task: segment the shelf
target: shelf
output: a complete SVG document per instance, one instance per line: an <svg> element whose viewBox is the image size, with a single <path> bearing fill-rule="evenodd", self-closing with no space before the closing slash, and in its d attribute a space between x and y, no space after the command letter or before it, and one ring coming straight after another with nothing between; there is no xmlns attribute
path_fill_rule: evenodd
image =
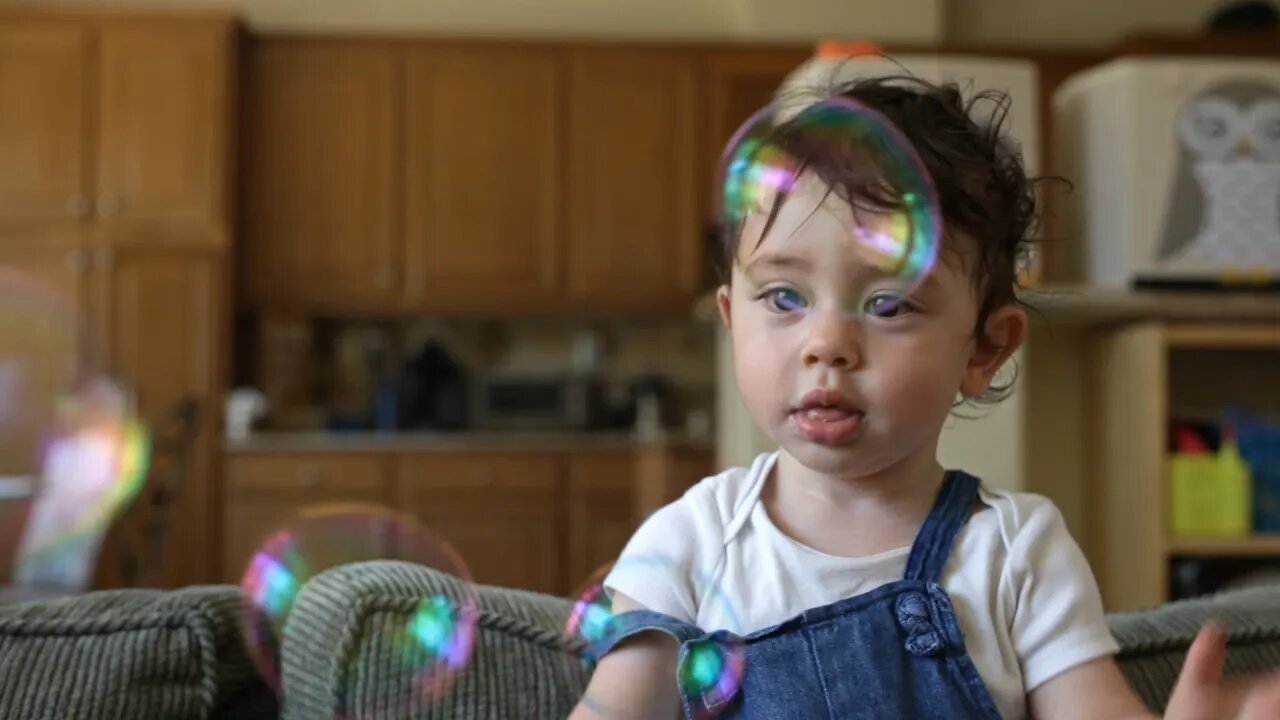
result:
<svg viewBox="0 0 1280 720"><path fill-rule="evenodd" d="M1167 346L1182 348L1239 348L1280 349L1280 323L1262 323L1264 324L1196 325L1174 325L1165 329L1165 339Z"/></svg>
<svg viewBox="0 0 1280 720"><path fill-rule="evenodd" d="M1167 552L1171 555L1214 556L1240 556L1263 557L1273 556L1280 560L1280 535L1257 535L1249 537L1231 538L1170 538Z"/></svg>

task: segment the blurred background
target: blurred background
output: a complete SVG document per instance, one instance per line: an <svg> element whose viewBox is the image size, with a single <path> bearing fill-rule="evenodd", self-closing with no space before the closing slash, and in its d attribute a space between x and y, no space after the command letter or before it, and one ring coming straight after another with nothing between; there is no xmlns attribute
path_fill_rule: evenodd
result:
<svg viewBox="0 0 1280 720"><path fill-rule="evenodd" d="M918 75L1012 93L1011 127L1033 172L1065 175L1076 186L1045 185L1044 245L1022 272L1036 324L1016 364L1020 390L997 410L948 424L942 456L999 486L1044 493L1057 501L1097 572L1111 611L1273 578L1280 566L1280 171L1280 37L1271 4L1180 0L854 0L271 0L105 3L0 0L0 506L0 585L43 577L14 570L35 536L58 536L45 446L59 397L87 377L110 378L121 391L113 427L145 424L149 459L110 500L92 499L102 520L78 525L73 574L55 577L69 589L237 582L262 539L314 504L366 502L411 514L452 541L479 582L566 594L615 555L645 516L715 470L768 449L740 408L709 293L716 286L712 199L718 155L733 131L824 45L829 56L869 42Z"/></svg>

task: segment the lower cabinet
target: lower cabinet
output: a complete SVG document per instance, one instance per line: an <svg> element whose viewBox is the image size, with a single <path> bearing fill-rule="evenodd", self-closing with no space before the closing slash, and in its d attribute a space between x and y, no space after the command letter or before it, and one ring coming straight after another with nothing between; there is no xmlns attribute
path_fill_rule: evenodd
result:
<svg viewBox="0 0 1280 720"><path fill-rule="evenodd" d="M273 532L296 525L300 514L320 506L365 505L403 513L427 528L430 536L447 542L474 582L565 595L578 591L594 573L615 560L640 522L641 455L631 448L585 451L478 451L250 453L231 452L226 461L222 558L223 580L238 583L255 551ZM410 550L388 546L387 555L406 554L410 560L431 561ZM700 451L709 472L712 453ZM378 547L371 539L361 539L360 547Z"/></svg>

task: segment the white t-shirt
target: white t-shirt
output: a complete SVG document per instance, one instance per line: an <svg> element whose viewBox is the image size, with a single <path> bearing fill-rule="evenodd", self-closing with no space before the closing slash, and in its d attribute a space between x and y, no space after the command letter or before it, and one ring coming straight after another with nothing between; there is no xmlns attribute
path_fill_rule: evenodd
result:
<svg viewBox="0 0 1280 720"><path fill-rule="evenodd" d="M866 592L904 576L909 546L868 557L846 558L819 553L784 534L771 521L759 497L777 453L759 455L749 468L732 468L695 484L683 497L651 515L631 539L604 583L609 590L621 592L648 608L693 623L708 632L723 628L742 635L769 627L809 609ZM1114 653L1119 649L1107 627L1093 573L1055 506L1043 496L980 488L980 498L986 507L975 512L959 532L940 581L957 611L967 650L1004 719L1026 717L1025 695L1046 680L1081 663Z"/></svg>

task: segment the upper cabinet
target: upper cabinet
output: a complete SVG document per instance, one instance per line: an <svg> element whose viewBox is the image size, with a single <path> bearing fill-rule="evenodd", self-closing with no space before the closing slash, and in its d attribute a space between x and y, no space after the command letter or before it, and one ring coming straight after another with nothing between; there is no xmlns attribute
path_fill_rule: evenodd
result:
<svg viewBox="0 0 1280 720"><path fill-rule="evenodd" d="M409 51L406 67L406 135L404 171L405 281L411 305L435 311L501 310L531 304L546 307L557 302L562 285L563 191L563 162L565 131L563 54L554 48L535 46L467 46L417 47Z"/></svg>
<svg viewBox="0 0 1280 720"><path fill-rule="evenodd" d="M167 20L105 23L99 34L98 121L96 214L119 222L184 225L216 223L228 214L227 177L230 161L232 37L230 26Z"/></svg>
<svg viewBox="0 0 1280 720"><path fill-rule="evenodd" d="M707 97L704 123L709 136L705 144L708 154L706 180L708 188L714 188L722 154L729 140L744 122L771 102L784 79L809 58L809 53L799 48L753 48L749 49L726 49L709 52L705 58L707 81ZM709 212L715 212L709 203Z"/></svg>
<svg viewBox="0 0 1280 720"><path fill-rule="evenodd" d="M227 243L231 230L229 192L232 169L236 26L229 18L137 16L89 13L46 14L13 8L0 12L0 168L0 232L63 222L124 225L162 239L172 229L215 228L215 233L177 233L174 238Z"/></svg>
<svg viewBox="0 0 1280 720"><path fill-rule="evenodd" d="M282 39L257 42L248 54L243 164L244 263L245 289L251 304L328 311L377 311L396 305L400 289L399 193L401 56L390 44Z"/></svg>
<svg viewBox="0 0 1280 720"><path fill-rule="evenodd" d="M86 106L86 79L90 42L89 30L76 22L24 21L0 22L0 169L0 222L8 226L21 221L77 218L88 211L85 147L88 117Z"/></svg>
<svg viewBox="0 0 1280 720"><path fill-rule="evenodd" d="M598 313L683 314L701 287L700 66L696 53L678 48L601 48L540 43L265 38L258 39L247 60L244 211L246 299L249 306L319 312L424 312L494 314Z"/></svg>
<svg viewBox="0 0 1280 720"><path fill-rule="evenodd" d="M674 49L584 48L573 52L569 98L570 136L568 184L568 289L573 299L597 307L637 313L686 311L700 287L702 235L698 209L700 204L699 71L695 55Z"/></svg>

